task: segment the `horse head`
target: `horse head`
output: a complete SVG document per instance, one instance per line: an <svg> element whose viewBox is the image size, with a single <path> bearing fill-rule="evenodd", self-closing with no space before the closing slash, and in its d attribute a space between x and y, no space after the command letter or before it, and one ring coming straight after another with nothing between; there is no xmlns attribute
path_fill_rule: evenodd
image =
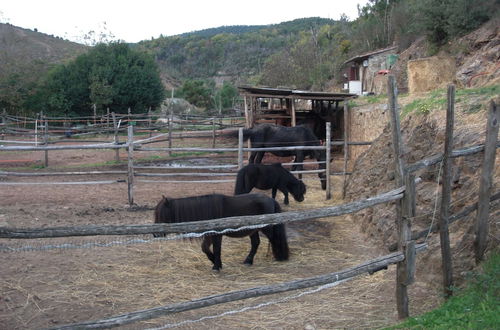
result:
<svg viewBox="0 0 500 330"><path fill-rule="evenodd" d="M289 188L290 192L296 201L301 202L304 200L304 196L306 192L306 187L302 180L296 180L298 181Z"/></svg>

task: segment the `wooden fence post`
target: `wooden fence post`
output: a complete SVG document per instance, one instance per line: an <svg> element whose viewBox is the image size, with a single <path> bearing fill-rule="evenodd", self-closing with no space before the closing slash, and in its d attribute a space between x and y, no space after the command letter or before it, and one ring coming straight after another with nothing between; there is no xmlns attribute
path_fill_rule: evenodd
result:
<svg viewBox="0 0 500 330"><path fill-rule="evenodd" d="M342 199L345 199L346 195L347 177L346 173L347 171L347 167L349 155L348 134L348 129L349 113L348 111L349 109L347 101L344 101L344 116L343 114L344 122L343 126L344 132L343 137L344 141L343 152L344 156L343 175Z"/></svg>
<svg viewBox="0 0 500 330"><path fill-rule="evenodd" d="M3 140L4 140L4 136L6 135L7 129L7 114L5 109L3 109L2 114L2 132L0 134L0 139Z"/></svg>
<svg viewBox="0 0 500 330"><path fill-rule="evenodd" d="M44 145L47 146L48 146L49 139L48 122L48 121L45 117L44 124ZM48 167L49 160L48 157L48 150L45 150L44 153L44 167Z"/></svg>
<svg viewBox="0 0 500 330"><path fill-rule="evenodd" d="M332 199L331 198L331 175L330 177L331 169L331 165L330 161L331 155L331 122L326 122L326 139L325 143L326 151L326 155L325 160L326 164L325 168L326 174L325 172L326 186L326 200Z"/></svg>
<svg viewBox="0 0 500 330"><path fill-rule="evenodd" d="M110 137L109 136L110 128L110 114L109 107L107 108L106 125L107 129L106 130L107 134L106 132L106 138Z"/></svg>
<svg viewBox="0 0 500 330"><path fill-rule="evenodd" d="M215 148L216 138L216 129L215 118L212 118L212 148Z"/></svg>
<svg viewBox="0 0 500 330"><path fill-rule="evenodd" d="M134 191L133 187L134 181L133 156L133 126L129 124L128 129L128 137L127 141L128 147L128 178L127 182L128 186L128 202L131 207L134 203Z"/></svg>
<svg viewBox="0 0 500 330"><path fill-rule="evenodd" d="M488 117L483 166L480 181L478 206L477 217L475 228L475 234L476 236L474 244L475 250L475 257L477 262L483 260L488 240L489 225L488 221L489 207L489 203L492 185L492 174L495 167L496 148L496 144L499 130L500 112L497 110L496 103L492 100L490 104Z"/></svg>
<svg viewBox="0 0 500 330"><path fill-rule="evenodd" d="M451 154L453 150L453 138L454 116L455 90L455 85L449 85L447 95L447 107L445 141L444 147L443 162L442 189L440 216L439 229L440 227L440 242L442 258L443 283L445 296L448 297L452 295L453 276L452 271L452 260L450 244L448 224L449 220L449 210L451 198L452 164Z"/></svg>
<svg viewBox="0 0 500 330"><path fill-rule="evenodd" d="M117 145L118 145L119 141L118 132L119 134L119 123L117 123L115 112L112 112L112 117L114 129L114 144ZM115 149L115 162L119 162L120 161L119 152L119 148Z"/></svg>
<svg viewBox="0 0 500 330"><path fill-rule="evenodd" d="M172 154L171 150L170 150L172 147L172 142L173 118L172 111L168 119L168 147L169 149L168 154L169 158Z"/></svg>
<svg viewBox="0 0 500 330"><path fill-rule="evenodd" d="M241 169L243 166L243 128L240 127L238 130L238 169Z"/></svg>
<svg viewBox="0 0 500 330"><path fill-rule="evenodd" d="M402 152L402 142L399 112L397 104L397 91L395 79L393 75L388 75L388 94L389 108L391 115L391 121L392 139L394 154L395 181L397 188L403 185L410 180L405 178L404 162ZM397 264L396 293L398 317L402 319L409 317L409 301L408 297L407 286L412 282L412 278L409 274L408 260L406 259ZM411 202L404 202L401 200L396 202L396 227L398 230L398 247L406 255L408 254L406 249L407 243L411 237L411 231L410 220L411 214L406 214L405 210L408 211ZM409 199L407 193L405 188L405 198ZM410 243L410 247L414 244Z"/></svg>

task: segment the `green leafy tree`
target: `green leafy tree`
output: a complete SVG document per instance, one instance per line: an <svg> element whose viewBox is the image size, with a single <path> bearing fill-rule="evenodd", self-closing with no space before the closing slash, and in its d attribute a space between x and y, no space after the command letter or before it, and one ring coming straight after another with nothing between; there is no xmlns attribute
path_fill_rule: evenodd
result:
<svg viewBox="0 0 500 330"><path fill-rule="evenodd" d="M40 101L44 95L46 101L37 106L44 108L47 113L64 113L70 115L89 115L94 104L102 111L106 108L116 112L122 112L129 108L136 113L144 112L148 108L155 108L159 106L165 97L165 91L160 79L158 67L150 55L132 49L124 43L112 43L110 44L99 44L87 53L80 56L70 63L58 66L50 72L38 92L33 98ZM34 107L34 101L28 102Z"/></svg>
<svg viewBox="0 0 500 330"><path fill-rule="evenodd" d="M205 108L205 109L209 107L211 103L211 90L203 80L188 80L183 83L180 91L178 96L182 97L192 104L198 107Z"/></svg>

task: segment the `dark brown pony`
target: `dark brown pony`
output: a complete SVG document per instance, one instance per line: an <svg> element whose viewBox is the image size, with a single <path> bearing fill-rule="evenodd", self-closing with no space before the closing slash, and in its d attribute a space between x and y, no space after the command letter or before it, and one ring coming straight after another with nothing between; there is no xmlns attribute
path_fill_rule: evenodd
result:
<svg viewBox="0 0 500 330"><path fill-rule="evenodd" d="M248 194L233 196L228 196L220 194L197 196L176 199L163 197L156 207L155 212L155 223L174 223L206 220L237 216L255 215L282 212L279 204L271 198L263 194ZM250 236L251 242L251 250L243 262L251 266L260 243L259 230L269 239L274 257L278 261L288 260L289 254L285 224L276 224L257 229L250 229L223 234L232 237L239 237ZM222 268L221 253L222 234L208 234L203 237L202 250L213 264L212 270L218 271ZM154 236L165 236L165 233L158 233ZM212 244L214 249L209 249Z"/></svg>
<svg viewBox="0 0 500 330"><path fill-rule="evenodd" d="M243 139L246 140L250 139L253 148L285 147L302 146L321 146L321 141L317 138L309 127L303 126L288 127L270 124L260 124L252 128L243 130ZM281 157L295 156L294 163L299 163L292 166L292 171L299 171L303 169L302 163L306 157L313 158L319 162L319 169L326 169L326 150L279 150L270 152L275 155ZM261 163L263 157L266 151L252 151L248 163ZM318 173L321 183L322 190L326 189L326 173Z"/></svg>
<svg viewBox="0 0 500 330"><path fill-rule="evenodd" d="M237 195L247 193L249 193L254 187L263 190L272 189L272 197L274 200L278 189L285 195L284 204L288 205L289 203L288 193L290 192L296 201L301 202L304 200L304 196L306 192L306 188L305 184L286 169L279 163L275 163L270 165L260 164L249 164L238 171L236 181L234 194Z"/></svg>

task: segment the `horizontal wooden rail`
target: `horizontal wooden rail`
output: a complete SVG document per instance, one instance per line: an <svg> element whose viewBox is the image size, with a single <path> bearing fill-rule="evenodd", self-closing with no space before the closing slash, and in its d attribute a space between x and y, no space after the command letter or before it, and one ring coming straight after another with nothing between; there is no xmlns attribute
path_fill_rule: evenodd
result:
<svg viewBox="0 0 500 330"><path fill-rule="evenodd" d="M287 223L327 217L338 216L350 213L353 213L368 207L402 198L404 187L401 187L374 197L341 205L310 210L285 212L277 214L267 214L251 216L228 217L227 218L201 221L180 223L163 223L132 225L115 225L64 227L40 228L22 228L0 227L0 238L17 238L22 239L79 236L116 235L130 235L160 233L173 234L192 232L204 232L208 230L221 230L229 228L239 228L245 226L255 225Z"/></svg>
<svg viewBox="0 0 500 330"><path fill-rule="evenodd" d="M448 223L450 224L454 222L463 218L478 209L478 204L477 202L467 207L458 213L451 215L448 219ZM432 225L432 226L420 231L416 232L412 232L411 236L411 240L416 240L426 236L431 232L435 232L439 230L439 225L437 224ZM490 203L499 199L500 199L500 191L490 196ZM392 252L397 249L397 242L390 244L388 250Z"/></svg>
<svg viewBox="0 0 500 330"><path fill-rule="evenodd" d="M443 157L442 153L429 157L414 163L406 167L406 171L410 172L414 172L422 168L431 166L436 164L442 161ZM484 144L479 144L481 145L477 145L465 148L453 150L450 156L453 158L471 155L477 153L484 151ZM500 148L500 141L496 143L496 148Z"/></svg>
<svg viewBox="0 0 500 330"><path fill-rule="evenodd" d="M110 328L172 314L216 305L224 303L280 293L334 283L352 278L365 273L371 274L385 268L390 265L403 261L405 257L402 252L396 252L391 254L376 258L346 269L341 271L303 279L276 284L236 291L194 299L187 302L176 303L159 307L123 314L109 318L100 320L72 324L54 328L62 330L67 329L87 329ZM422 252L427 248L427 244L420 244L415 247L416 252Z"/></svg>
<svg viewBox="0 0 500 330"><path fill-rule="evenodd" d="M0 176L17 176L22 177L20 176L26 177L49 176L55 176L78 175L101 175L122 174L126 174L128 171L99 171L77 172L38 172L34 173L26 172L16 172L0 171Z"/></svg>

